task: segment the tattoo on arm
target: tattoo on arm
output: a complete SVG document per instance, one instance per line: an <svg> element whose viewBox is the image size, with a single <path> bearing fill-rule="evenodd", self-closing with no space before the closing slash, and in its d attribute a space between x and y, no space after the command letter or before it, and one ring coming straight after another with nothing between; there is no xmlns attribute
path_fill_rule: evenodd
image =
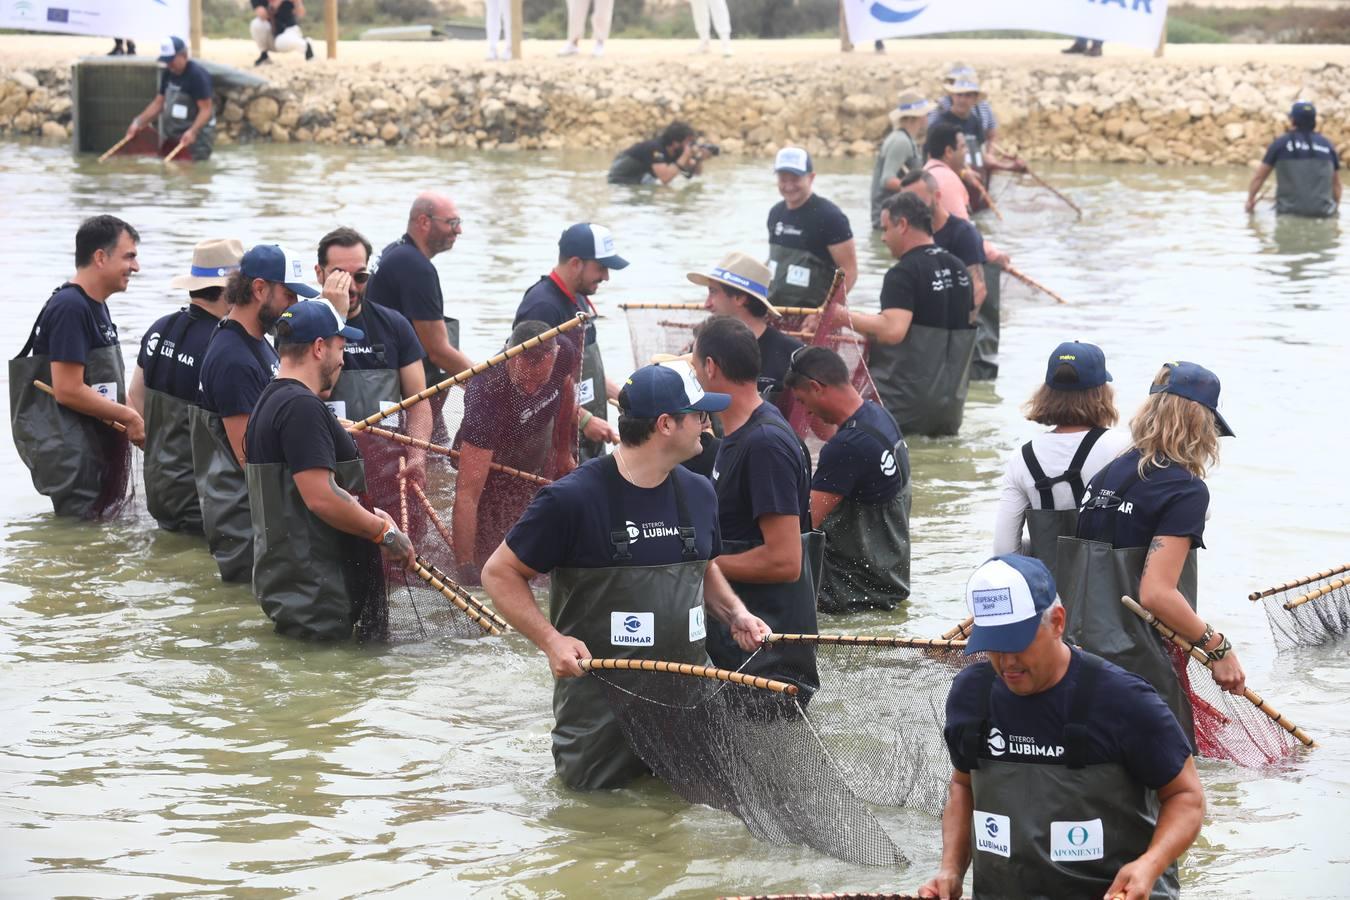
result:
<svg viewBox="0 0 1350 900"><path fill-rule="evenodd" d="M1151 539L1146 554L1140 576L1147 571L1148 565L1154 552L1162 548L1163 542L1160 537L1155 537Z"/></svg>
<svg viewBox="0 0 1350 900"><path fill-rule="evenodd" d="M351 494L347 492L336 483L334 473L330 471L329 480L329 485L334 494L345 503L356 504L356 500Z"/></svg>

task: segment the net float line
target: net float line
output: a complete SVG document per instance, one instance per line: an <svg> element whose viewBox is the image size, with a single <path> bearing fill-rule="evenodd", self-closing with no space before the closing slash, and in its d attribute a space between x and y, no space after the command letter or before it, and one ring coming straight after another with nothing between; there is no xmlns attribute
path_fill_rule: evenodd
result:
<svg viewBox="0 0 1350 900"><path fill-rule="evenodd" d="M1003 266L1004 270L1010 275L1033 289L1038 290L1050 296L1061 304L1068 304L1068 301L1058 294L1016 268L1016 267L1009 263Z"/></svg>
<svg viewBox="0 0 1350 900"><path fill-rule="evenodd" d="M718 897L718 900L919 900L919 895L904 893L867 892L830 892L826 893L768 894Z"/></svg>
<svg viewBox="0 0 1350 900"><path fill-rule="evenodd" d="M975 621L973 616L968 616L961 622L941 635L942 638L948 640L968 637Z"/></svg>
<svg viewBox="0 0 1350 900"><path fill-rule="evenodd" d="M1151 612L1145 609L1129 596L1122 596L1121 601L1124 605L1188 655L1212 671L1213 663L1205 653L1181 636L1173 629ZM1244 688L1241 694L1259 710L1306 747L1316 747L1314 740L1301 729L1268 704L1262 697L1250 688Z"/></svg>
<svg viewBox="0 0 1350 900"><path fill-rule="evenodd" d="M434 566L420 556L415 556L413 572L428 585L440 593L486 633L494 636L502 634L502 630L490 616L490 612L475 601L473 604L468 603L448 586L445 579Z"/></svg>
<svg viewBox="0 0 1350 900"><path fill-rule="evenodd" d="M181 140L174 149L164 158L164 162L166 165L172 162L187 145Z"/></svg>
<svg viewBox="0 0 1350 900"><path fill-rule="evenodd" d="M682 310L710 312L704 303L684 303L639 302L635 303L622 303L618 305L621 310ZM820 309L812 307L775 307L782 315L810 315L820 312Z"/></svg>
<svg viewBox="0 0 1350 900"><path fill-rule="evenodd" d="M1254 592L1249 595L1249 599L1253 602L1272 595L1286 591L1346 572L1350 572L1350 564L1344 564L1315 574L1293 580L1258 592Z"/></svg>
<svg viewBox="0 0 1350 900"><path fill-rule="evenodd" d="M396 432L374 426L369 426L362 431L368 434L385 438L408 446L443 455L458 460L460 455L459 451ZM553 480L497 463L489 463L489 469L543 486L551 484ZM339 420L347 431L354 432L358 430L350 420Z"/></svg>
<svg viewBox="0 0 1350 900"><path fill-rule="evenodd" d="M135 135L126 135L98 158L97 163L105 163L110 157L114 155L132 139Z"/></svg>
<svg viewBox="0 0 1350 900"><path fill-rule="evenodd" d="M98 421L122 433L127 431L126 426L121 423L112 420L99 418ZM56 396L53 388L40 380L34 380L33 384L36 388L54 398Z"/></svg>
<svg viewBox="0 0 1350 900"><path fill-rule="evenodd" d="M398 480L400 500L400 530L407 535L409 529L408 500L407 491L408 485L405 472L406 468L406 458L400 455L399 462L399 473Z"/></svg>
<svg viewBox="0 0 1350 900"><path fill-rule="evenodd" d="M784 643L880 646L891 647L904 647L916 649L947 649L964 650L967 642L963 639L933 638L916 638L896 636L826 634L768 634L762 640L767 644Z"/></svg>
<svg viewBox="0 0 1350 900"><path fill-rule="evenodd" d="M663 672L707 678L770 691L792 697L798 696L798 689L796 685L709 666L705 666L656 660L638 659L591 658L579 660L580 667L585 671L604 670L630 670Z"/></svg>
<svg viewBox="0 0 1350 900"><path fill-rule="evenodd" d="M585 323L590 316L579 312L574 318L506 350L484 361L423 390L411 397L405 398L396 405L375 413L362 420L356 422L347 430L358 432L366 430L391 415L467 381L472 377L557 337Z"/></svg>
<svg viewBox="0 0 1350 900"><path fill-rule="evenodd" d="M1318 589L1287 601L1282 606L1287 610L1292 610L1304 604L1340 589L1350 584L1350 579L1337 579Z"/></svg>

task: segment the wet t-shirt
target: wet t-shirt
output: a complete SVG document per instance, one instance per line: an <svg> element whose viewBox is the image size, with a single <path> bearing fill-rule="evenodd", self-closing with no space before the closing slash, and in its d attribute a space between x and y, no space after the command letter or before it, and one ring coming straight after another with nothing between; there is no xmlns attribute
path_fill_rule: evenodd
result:
<svg viewBox="0 0 1350 900"><path fill-rule="evenodd" d="M836 204L813 193L803 205L795 209L789 209L785 201L780 201L771 208L767 221L769 244L808 251L825 263L833 263L829 247L852 239L853 235L848 218Z"/></svg>
<svg viewBox="0 0 1350 900"><path fill-rule="evenodd" d="M757 340L761 361L758 389L762 395L767 391L780 391L783 387L783 382L789 368L792 354L803 346L801 341L770 325Z"/></svg>
<svg viewBox="0 0 1350 900"><path fill-rule="evenodd" d="M227 319L222 321L209 343L202 362L197 405L222 417L250 414L263 391L275 376L279 366L279 357L267 339L255 339L237 322Z"/></svg>
<svg viewBox="0 0 1350 900"><path fill-rule="evenodd" d="M1339 159L1336 149L1326 137L1317 132L1305 132L1291 131L1282 135L1270 144L1263 158L1263 164L1274 167L1282 160L1319 160L1330 164L1333 169L1339 169Z"/></svg>
<svg viewBox="0 0 1350 900"><path fill-rule="evenodd" d="M213 99L213 84L210 74L205 67L193 60L189 60L183 72L176 75L166 68L161 72L158 93L163 96L171 83L176 86L180 92L195 101L208 100ZM186 117L190 119L195 117L197 109L193 108ZM174 118L185 118L179 115Z"/></svg>
<svg viewBox="0 0 1350 900"><path fill-rule="evenodd" d="M955 677L947 700L944 736L954 768L969 774L977 759L966 755L959 740L963 725L978 724L984 694L989 703L990 736L980 749L978 759L1018 763L1063 765L1063 730L1068 718L1071 700L1083 668L1083 652L1075 649L1065 676L1048 690L1027 696L1015 695L996 675L991 676L989 661L967 667ZM1084 750L1084 765L1119 763L1135 781L1156 790L1179 775L1191 753L1190 743L1167 705L1145 679L1104 660L1085 724L1088 736Z"/></svg>
<svg viewBox="0 0 1350 900"><path fill-rule="evenodd" d="M323 401L301 382L293 379L277 379L268 385L259 398L245 431L245 449L247 462L257 464L283 463L291 474L318 468L335 470L337 463L355 459L359 455L353 439L341 426Z"/></svg>
<svg viewBox="0 0 1350 900"><path fill-rule="evenodd" d="M875 505L893 499L902 489L909 470L907 448L902 444L899 451L905 459L897 459L894 446L901 441L900 431L889 414L879 404L865 400L861 407L844 422L821 450L811 485L812 490L834 494L863 503ZM885 437L884 444L860 425Z"/></svg>
<svg viewBox="0 0 1350 900"><path fill-rule="evenodd" d="M725 541L738 541L758 545L764 542L757 520L766 515L797 515L803 532L810 530L809 505L810 483L800 444L784 418L772 404L762 401L752 419L721 440L713 472L722 536Z"/></svg>
<svg viewBox="0 0 1350 900"><path fill-rule="evenodd" d="M923 170L930 173L937 182L940 193L938 200L950 215L962 219L970 219L970 201L969 192L961 178L954 170L938 159L929 159Z"/></svg>
<svg viewBox="0 0 1350 900"><path fill-rule="evenodd" d="M162 317L156 321L142 338L137 363L143 371L144 383L146 387L191 403L196 402L200 377L200 372L207 347L219 324L218 318L194 304Z"/></svg>
<svg viewBox="0 0 1350 900"><path fill-rule="evenodd" d="M969 268L986 262L983 239L977 228L970 221L953 216L949 216L944 226L933 233L933 239L935 244L955 256Z"/></svg>
<svg viewBox="0 0 1350 900"><path fill-rule="evenodd" d="M1117 549L1147 547L1154 536L1189 537L1193 547L1204 548L1203 536L1209 501L1208 489L1203 481L1175 462L1163 468L1149 467L1145 477L1137 479L1137 468L1141 455L1140 450L1132 449L1108 464L1088 484L1078 521L1077 536L1083 539L1110 543Z"/></svg>
<svg viewBox="0 0 1350 900"><path fill-rule="evenodd" d="M880 308L910 310L913 314L913 324L951 330L974 328L969 319L973 308L973 287L968 271L963 263L950 253L934 244L912 248L885 274L880 299Z"/></svg>
<svg viewBox="0 0 1350 900"><path fill-rule="evenodd" d="M439 275L431 260L422 253L406 233L402 238L386 247L379 258L378 265L367 286L367 301L376 303L398 312L411 321L442 321L444 317L444 302Z"/></svg>
<svg viewBox="0 0 1350 900"><path fill-rule="evenodd" d="M361 341L347 340L344 350L344 370L368 370L391 369L397 371L410 364L420 362L426 355L410 322L402 314L365 300L358 315L349 317L347 324L362 331L364 335Z"/></svg>
<svg viewBox="0 0 1350 900"><path fill-rule="evenodd" d="M471 379L466 386L463 422L455 441L456 448L463 442L513 459L523 450L528 454L532 448L517 446L552 441L551 446L556 448L575 428L570 414L560 416L560 411L572 409L574 401L573 377L577 367L575 346L570 341L558 341L553 368L545 381L529 394L510 378L509 363L493 367ZM526 357L539 351L531 350L522 355ZM508 458L496 460L510 465Z"/></svg>
<svg viewBox="0 0 1350 900"><path fill-rule="evenodd" d="M118 344L118 333L106 303L96 301L77 285L65 282L50 298L38 316L33 351L34 355L47 356L53 361L86 364L90 351Z"/></svg>
<svg viewBox="0 0 1350 900"><path fill-rule="evenodd" d="M689 524L695 529L698 559L712 559L722 552L716 495L708 479L677 466L663 484L654 488L640 488L619 477L614 481L619 485L631 559L615 562L606 480L612 477L603 470L613 462L596 458L539 491L517 523L510 529L505 542L521 561L537 572L547 572L559 567L602 568L616 566L659 566L683 563L683 545L678 535L679 520L672 478L680 481L689 515Z"/></svg>

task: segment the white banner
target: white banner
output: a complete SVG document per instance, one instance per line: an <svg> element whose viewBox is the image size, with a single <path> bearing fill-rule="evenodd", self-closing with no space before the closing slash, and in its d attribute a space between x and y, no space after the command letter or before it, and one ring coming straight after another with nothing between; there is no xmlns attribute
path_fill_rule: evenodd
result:
<svg viewBox="0 0 1350 900"><path fill-rule="evenodd" d="M138 40L145 46L141 53L157 51L159 42L164 36L175 35L187 40L189 29L189 0L0 0L0 28L113 37L129 37Z"/></svg>
<svg viewBox="0 0 1350 900"><path fill-rule="evenodd" d="M1167 13L1167 0L956 0L844 0L850 41L861 46L878 39L958 31L1021 30L1044 31L1154 49L1158 44Z"/></svg>

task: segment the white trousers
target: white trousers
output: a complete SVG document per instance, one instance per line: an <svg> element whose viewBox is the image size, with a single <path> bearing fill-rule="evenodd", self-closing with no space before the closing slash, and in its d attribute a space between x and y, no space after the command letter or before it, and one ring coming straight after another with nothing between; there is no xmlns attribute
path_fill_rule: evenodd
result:
<svg viewBox="0 0 1350 900"><path fill-rule="evenodd" d="M723 44L729 43L731 35L731 25L727 0L690 0L694 25L700 41L706 44L710 37L710 23L716 30L719 38Z"/></svg>
<svg viewBox="0 0 1350 900"><path fill-rule="evenodd" d="M305 47L305 39L298 24L275 36L270 22L256 17L250 21L250 33L260 51L271 52L283 52L303 51Z"/></svg>
<svg viewBox="0 0 1350 900"><path fill-rule="evenodd" d="M485 0L485 20L486 40L489 48L495 50L498 40L503 40L509 47L511 39L511 0Z"/></svg>
<svg viewBox="0 0 1350 900"><path fill-rule="evenodd" d="M604 42L608 38L612 20L614 0L594 0L594 11L592 17L592 35L595 41ZM575 45L584 35L586 14L592 0L568 0L568 41Z"/></svg>

